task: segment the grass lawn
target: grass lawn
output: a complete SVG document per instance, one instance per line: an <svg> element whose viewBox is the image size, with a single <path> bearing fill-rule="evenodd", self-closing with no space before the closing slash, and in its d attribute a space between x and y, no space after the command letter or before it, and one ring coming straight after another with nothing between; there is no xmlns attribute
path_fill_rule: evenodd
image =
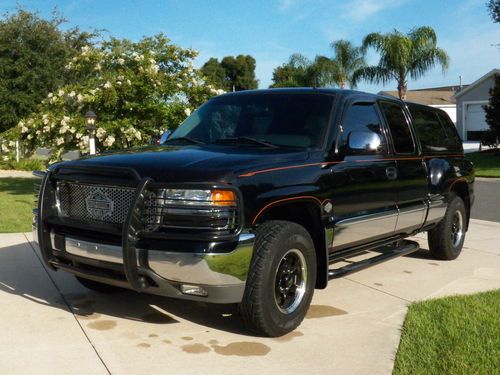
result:
<svg viewBox="0 0 500 375"><path fill-rule="evenodd" d="M34 184L39 179L31 178L0 178L0 233L23 232L31 232L32 209L34 206Z"/></svg>
<svg viewBox="0 0 500 375"><path fill-rule="evenodd" d="M500 177L500 151L496 150L485 150L487 151L475 152L466 154L466 158L473 162L475 168L476 176L481 177Z"/></svg>
<svg viewBox="0 0 500 375"><path fill-rule="evenodd" d="M498 374L500 367L500 290L466 296L460 296L426 301L417 303L410 306L403 328L402 336L396 359L393 375L410 374L440 375L447 374L459 375L464 374Z"/></svg>

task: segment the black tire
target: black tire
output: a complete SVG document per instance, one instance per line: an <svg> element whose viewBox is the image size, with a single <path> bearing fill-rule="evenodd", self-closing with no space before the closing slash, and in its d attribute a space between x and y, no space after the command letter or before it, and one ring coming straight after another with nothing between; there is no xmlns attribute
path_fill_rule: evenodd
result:
<svg viewBox="0 0 500 375"><path fill-rule="evenodd" d="M462 249L465 237L466 225L466 212L463 200L459 196L451 195L445 216L436 227L428 231L428 241L430 252L436 259L445 260L452 260L458 257Z"/></svg>
<svg viewBox="0 0 500 375"><path fill-rule="evenodd" d="M266 222L259 227L256 234L256 241L243 299L240 305L240 311L245 325L252 331L260 335L272 337L280 336L290 332L300 325L310 305L314 290L316 278L316 256L313 242L306 229L296 223L275 220Z"/></svg>
<svg viewBox="0 0 500 375"><path fill-rule="evenodd" d="M92 280L84 278L77 276L74 277L79 281L80 285L81 284L88 289L101 293L108 294L116 293L124 291L125 289L115 286L102 283Z"/></svg>

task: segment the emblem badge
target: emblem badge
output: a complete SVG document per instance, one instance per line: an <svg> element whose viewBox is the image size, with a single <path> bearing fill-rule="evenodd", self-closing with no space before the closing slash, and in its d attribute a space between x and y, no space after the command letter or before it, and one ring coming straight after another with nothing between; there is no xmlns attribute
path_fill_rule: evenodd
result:
<svg viewBox="0 0 500 375"><path fill-rule="evenodd" d="M107 217L111 215L114 209L114 202L108 197L100 190L96 190L88 195L85 201L87 210L91 217L95 219L102 220Z"/></svg>

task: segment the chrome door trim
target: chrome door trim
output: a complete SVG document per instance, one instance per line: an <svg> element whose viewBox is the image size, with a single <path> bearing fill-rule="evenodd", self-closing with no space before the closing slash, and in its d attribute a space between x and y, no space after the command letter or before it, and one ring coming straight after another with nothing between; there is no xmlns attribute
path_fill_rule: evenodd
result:
<svg viewBox="0 0 500 375"><path fill-rule="evenodd" d="M377 237L394 233L396 227L398 215L398 209L368 214L341 220L336 223L334 229L334 235L333 246L336 247Z"/></svg>
<svg viewBox="0 0 500 375"><path fill-rule="evenodd" d="M431 196L428 202L429 206L427 217L426 219L426 223L430 223L441 220L445 216L447 208L447 203L443 195L435 195Z"/></svg>
<svg viewBox="0 0 500 375"><path fill-rule="evenodd" d="M399 214L396 226L396 232L401 231L405 229L412 228L420 228L424 223L427 211L427 206L426 202L422 201L417 204L401 208L398 207Z"/></svg>

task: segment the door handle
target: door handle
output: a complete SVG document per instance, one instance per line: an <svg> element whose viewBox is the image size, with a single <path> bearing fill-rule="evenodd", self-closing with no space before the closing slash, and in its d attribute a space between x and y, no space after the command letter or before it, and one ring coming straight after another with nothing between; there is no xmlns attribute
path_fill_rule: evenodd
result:
<svg viewBox="0 0 500 375"><path fill-rule="evenodd" d="M397 179L398 175L397 168L395 167L387 167L386 170L386 175L389 180L393 180Z"/></svg>

